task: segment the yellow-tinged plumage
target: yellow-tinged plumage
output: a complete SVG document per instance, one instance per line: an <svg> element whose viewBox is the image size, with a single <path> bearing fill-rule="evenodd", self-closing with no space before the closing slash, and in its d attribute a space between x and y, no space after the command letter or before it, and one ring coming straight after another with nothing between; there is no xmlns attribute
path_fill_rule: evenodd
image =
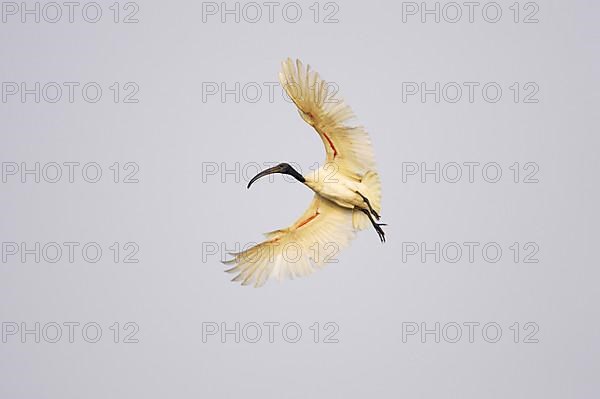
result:
<svg viewBox="0 0 600 399"><path fill-rule="evenodd" d="M297 107L301 117L317 131L325 146L327 162L335 162L339 167L341 171L359 180L369 170L375 170L374 154L369 136L361 126L349 126L345 124L354 117L352 110L342 100L329 93L331 85L321 79L317 73L311 70L309 65L305 68L300 60L293 61L288 58L282 65L282 70L279 74L279 81Z"/></svg>
<svg viewBox="0 0 600 399"><path fill-rule="evenodd" d="M265 241L241 253L235 254L234 258L223 263L236 265L226 271L238 274L232 281L240 281L244 285L253 284L258 287L263 285L270 276L278 279L300 277L310 274L315 270L331 262L336 262L339 251L349 244L354 235L352 224L351 210L342 209L323 197L316 194L306 213L288 228L275 232Z"/></svg>
<svg viewBox="0 0 600 399"><path fill-rule="evenodd" d="M283 64L279 77L282 85L297 107L301 117L317 131L325 146L327 164L334 166L335 174L325 173L324 166L309 176L301 176L287 164L281 164L256 176L250 183L248 187L257 179L268 173L286 173L291 174L315 192L313 200L303 215L289 227L265 234L267 240L245 251L231 254L233 258L223 263L234 266L226 271L237 274L232 280L246 285L253 284L257 287L261 286L271 277L279 279L305 276L328 263L337 262L339 251L350 243L356 231L363 229L370 223L374 226L381 240L385 242L385 236L378 223L373 220L373 215L377 220L381 211L381 187L379 177L375 169L374 155L369 136L362 127L347 126L347 122L353 118L353 113L344 102L329 93L328 86L310 66L304 67L300 60L294 61L287 59Z"/></svg>

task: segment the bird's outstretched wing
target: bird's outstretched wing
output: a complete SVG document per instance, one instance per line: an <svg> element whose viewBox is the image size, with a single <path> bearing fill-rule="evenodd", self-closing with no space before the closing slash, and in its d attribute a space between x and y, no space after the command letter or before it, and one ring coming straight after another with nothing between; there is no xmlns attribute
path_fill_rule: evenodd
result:
<svg viewBox="0 0 600 399"><path fill-rule="evenodd" d="M332 86L321 79L317 73L311 70L308 64L305 68L301 61L288 58L282 65L282 70L279 75L280 82L297 107L301 117L317 131L325 146L327 162L333 162L339 167L340 171L359 180L368 170L375 171L374 154L369 136L365 130L359 126L353 127L346 124L354 116L349 106L330 92Z"/></svg>
<svg viewBox="0 0 600 399"><path fill-rule="evenodd" d="M266 234L267 240L244 251L231 254L234 258L223 263L235 266L225 271L237 274L232 281L240 282L244 285L254 284L256 288L262 286L271 276L278 279L300 277L308 275L329 263L336 263L338 254L341 249L349 244L354 235L354 230L352 226L352 211L338 206L332 202L316 194L306 212L288 228L271 232Z"/></svg>

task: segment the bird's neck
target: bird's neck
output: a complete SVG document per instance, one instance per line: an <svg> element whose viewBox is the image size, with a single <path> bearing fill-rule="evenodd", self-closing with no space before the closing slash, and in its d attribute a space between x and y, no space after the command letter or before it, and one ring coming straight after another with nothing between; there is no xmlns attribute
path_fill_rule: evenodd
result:
<svg viewBox="0 0 600 399"><path fill-rule="evenodd" d="M302 183L308 187L312 190L316 192L318 192L321 185L321 181L320 183L318 179L318 174L315 171L307 173L305 176L303 176L304 181Z"/></svg>
<svg viewBox="0 0 600 399"><path fill-rule="evenodd" d="M305 177L303 176L297 171L293 168L289 168L291 169L286 173L288 174L295 178L297 180L302 183L305 183L306 181Z"/></svg>

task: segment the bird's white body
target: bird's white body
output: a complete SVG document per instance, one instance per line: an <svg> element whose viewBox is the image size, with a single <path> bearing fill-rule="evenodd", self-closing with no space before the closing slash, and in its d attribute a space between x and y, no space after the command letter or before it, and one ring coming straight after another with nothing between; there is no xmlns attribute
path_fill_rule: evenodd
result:
<svg viewBox="0 0 600 399"><path fill-rule="evenodd" d="M354 179L348 177L341 173L332 172L335 168L326 165L305 176L305 185L321 196L331 201L344 208L352 209L356 207L363 209L367 209L364 201L358 193L366 193L368 191L364 184Z"/></svg>
<svg viewBox="0 0 600 399"><path fill-rule="evenodd" d="M228 272L237 274L232 281L240 281L244 285L262 286L271 276L279 279L304 276L332 261L331 255L337 255L340 249L348 245L356 232L372 224L382 242L386 239L381 226L373 218L379 219L381 208L381 185L375 166L373 149L367 132L361 127L348 126L346 122L354 116L351 110L343 101L330 95L327 84L309 66L305 68L299 60L285 60L279 77L281 84L295 104L302 119L313 127L323 141L326 154L326 162L322 167L303 177L286 163L260 173L251 180L248 187L257 179L269 173L289 173L316 193L307 210L289 227L267 233L265 241L242 252L232 254L234 258L223 263L235 265Z"/></svg>

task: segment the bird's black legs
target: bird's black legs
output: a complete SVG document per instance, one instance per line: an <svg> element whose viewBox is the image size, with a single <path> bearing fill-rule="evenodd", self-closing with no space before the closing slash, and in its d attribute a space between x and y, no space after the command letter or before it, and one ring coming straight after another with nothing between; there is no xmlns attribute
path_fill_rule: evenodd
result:
<svg viewBox="0 0 600 399"><path fill-rule="evenodd" d="M385 234L381 227L379 226L384 226L387 224L381 223L376 223L369 211L365 209L361 209L368 217L379 236L380 239L382 243L385 242Z"/></svg>
<svg viewBox="0 0 600 399"><path fill-rule="evenodd" d="M381 227L387 225L383 223L376 223L373 216L378 220L380 220L380 216L372 207L368 198L361 194L360 192L356 191L356 192L363 200L368 206L368 210L360 208L368 217L379 236L381 242L385 242L385 234Z"/></svg>
<svg viewBox="0 0 600 399"><path fill-rule="evenodd" d="M372 215L378 220L380 220L380 217L376 211L374 211L367 197L366 197L359 192L357 191L356 193L360 196L367 205Z"/></svg>

